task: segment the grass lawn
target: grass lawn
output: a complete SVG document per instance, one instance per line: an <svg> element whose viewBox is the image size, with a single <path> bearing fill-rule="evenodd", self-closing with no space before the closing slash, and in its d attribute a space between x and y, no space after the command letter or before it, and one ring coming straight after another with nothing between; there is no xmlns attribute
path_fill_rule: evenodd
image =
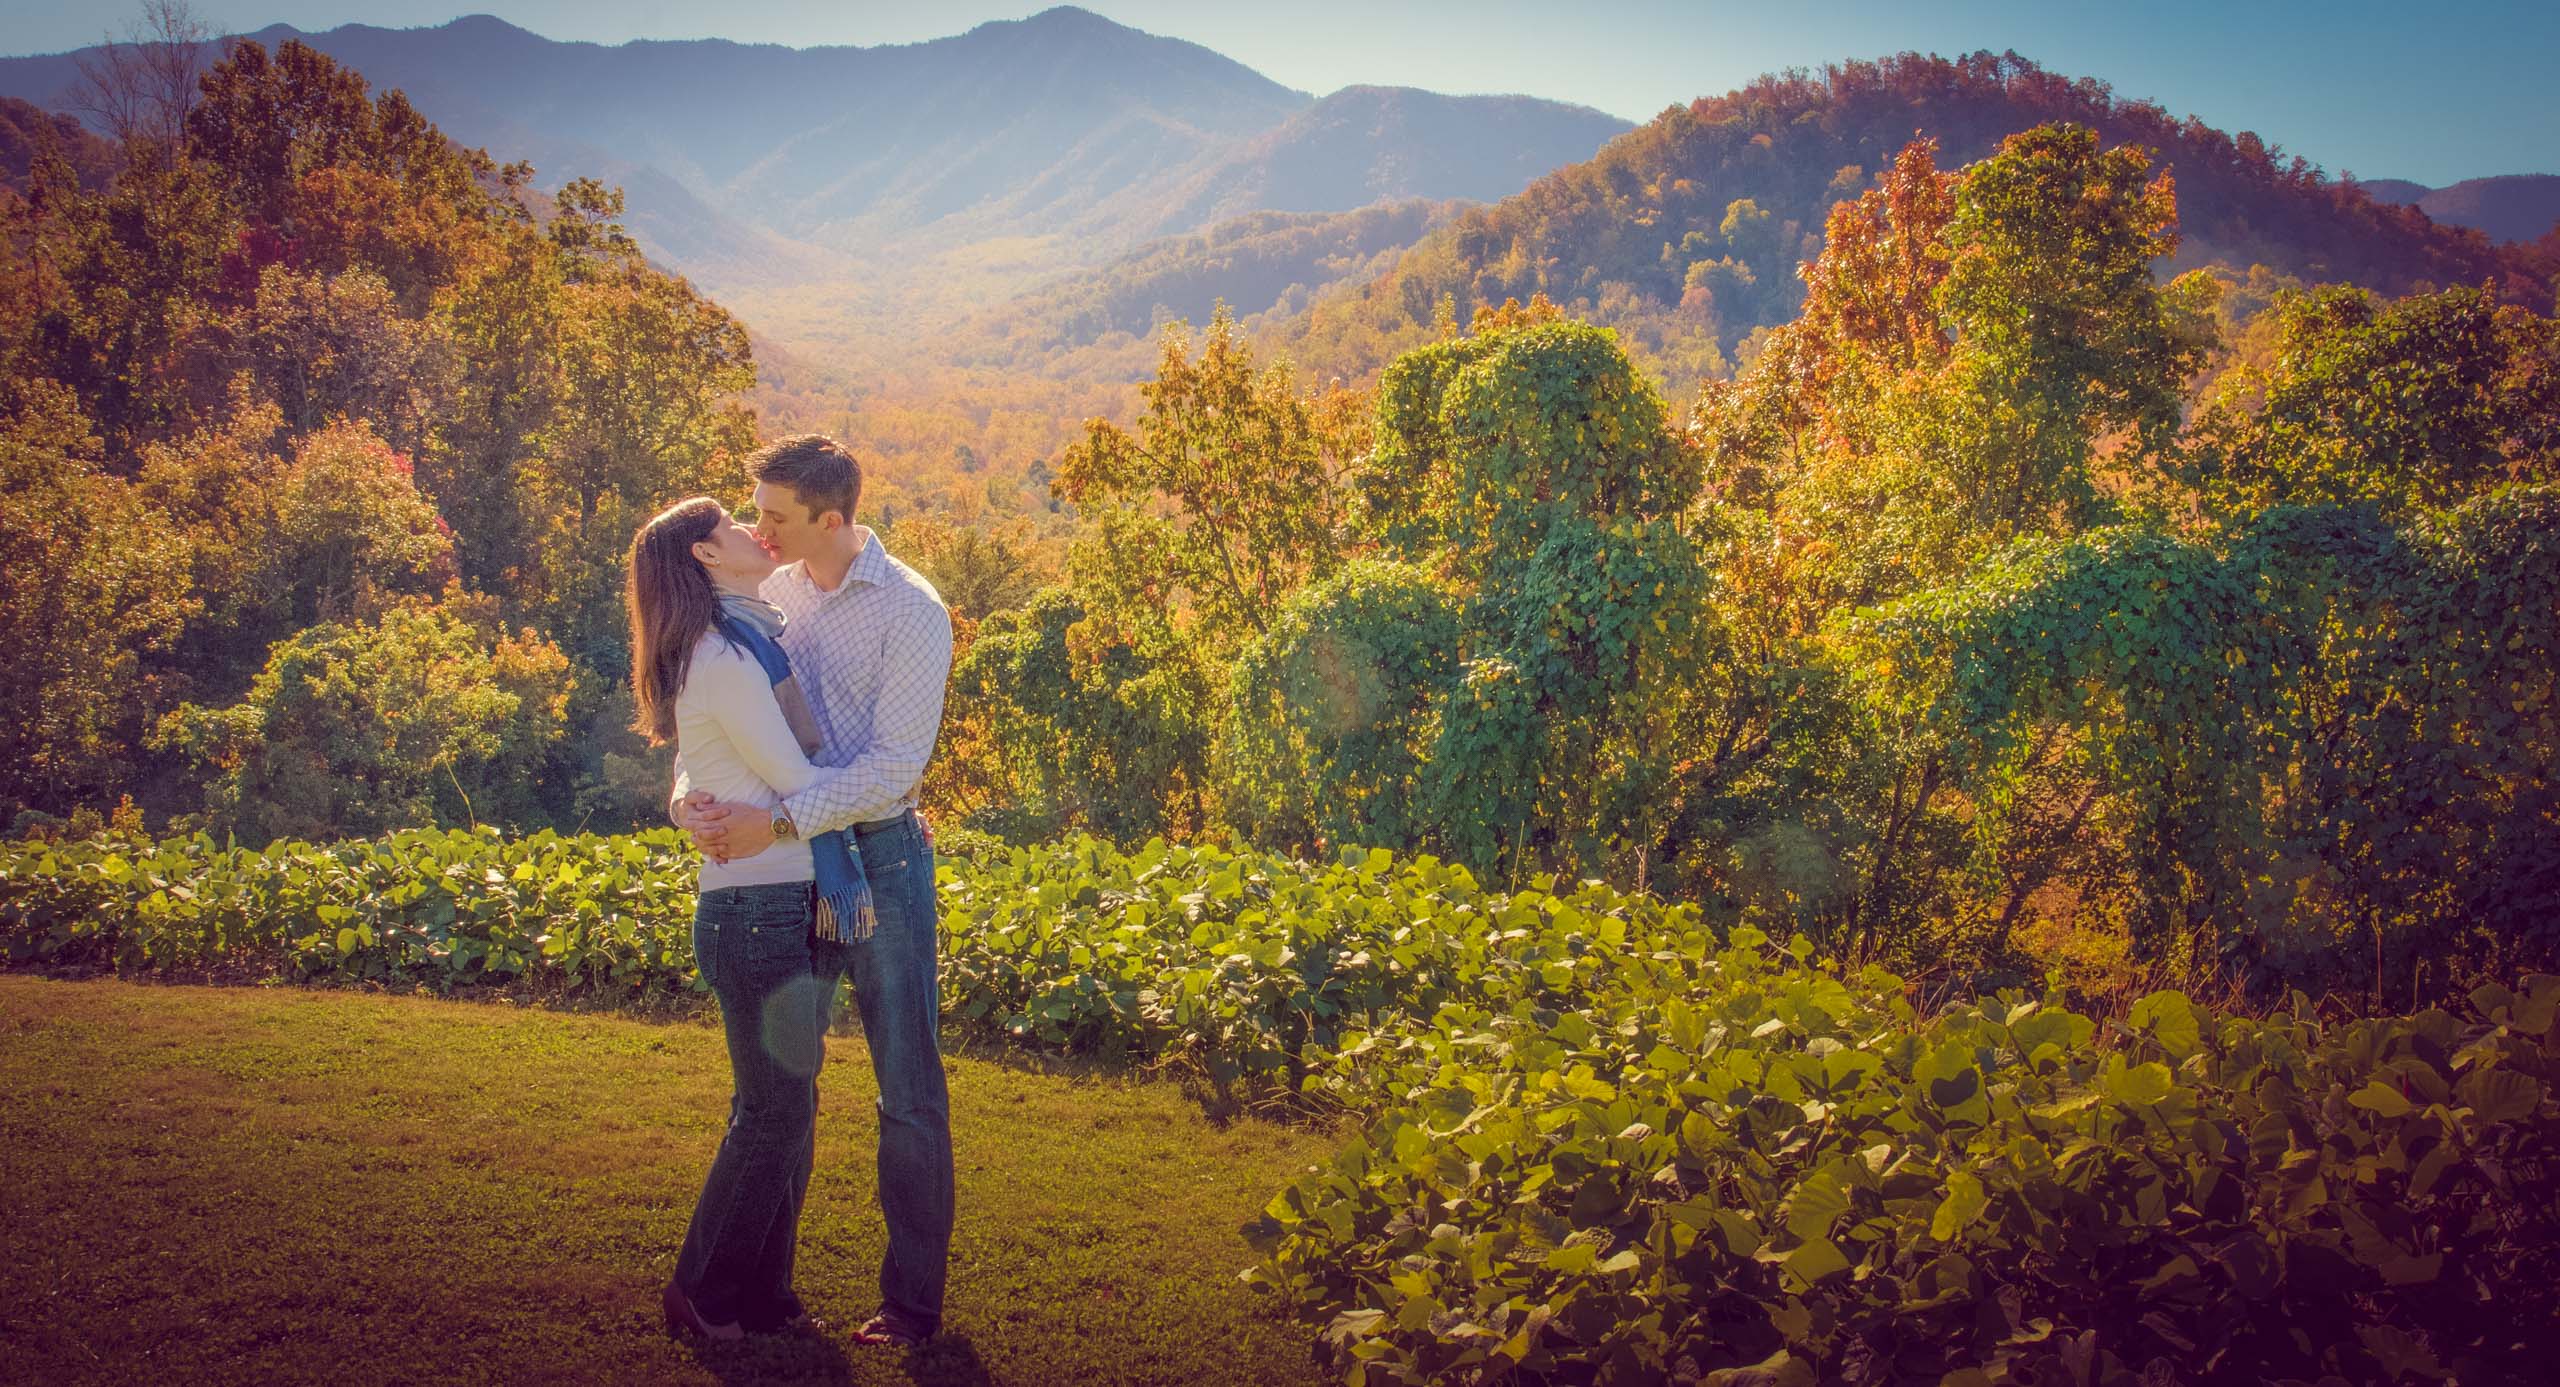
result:
<svg viewBox="0 0 2560 1387"><path fill-rule="evenodd" d="M1236 1231L1293 1172L1330 1152L1329 1135L1244 1119L1218 1127L1172 1085L1050 1072L1007 1058L949 1058L960 1206L944 1338L912 1353L849 1346L844 1332L873 1307L883 1238L873 1197L874 1088L859 1035L839 1032L822 1078L818 1166L802 1229L798 1289L832 1331L693 1347L661 1333L656 1302L728 1109L727 1061L716 1026L294 988L212 988L0 976L0 1383L207 1383L1271 1383L1316 1381L1306 1328L1275 1317L1235 1275L1254 1259Z"/></svg>

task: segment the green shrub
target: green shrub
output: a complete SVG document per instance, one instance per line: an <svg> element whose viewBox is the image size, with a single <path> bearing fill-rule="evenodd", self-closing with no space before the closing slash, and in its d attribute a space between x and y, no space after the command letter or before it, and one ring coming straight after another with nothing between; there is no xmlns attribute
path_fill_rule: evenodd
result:
<svg viewBox="0 0 2560 1387"><path fill-rule="evenodd" d="M1198 1060L1214 1077L1278 1082L1365 1107L1364 1064L1336 1053L1352 1045L1362 1054L1453 1001L1507 998L1525 987L1552 999L1573 997L1604 973L1634 966L1639 952L1710 944L1695 910L1585 882L1560 895L1546 887L1508 894L1486 890L1463 866L1373 849L1345 849L1334 862L1310 864L1266 854L1155 842L1125 855L1093 839L1077 839L983 859L945 882L942 900L946 1007L957 1019L1047 1047Z"/></svg>
<svg viewBox="0 0 2560 1387"><path fill-rule="evenodd" d="M2101 1042L2091 1018L2012 994L1923 1019L1881 971L1845 983L1739 929L1731 945L1667 991L1660 973L1602 992L1582 1009L1452 1007L1395 1042L1402 1061L1376 1083L1388 1100L1360 1139L1273 1199L1256 1234L1271 1260L1254 1278L1330 1324L1325 1341L1349 1381L2029 1383L2523 1381L2554 1342L2559 1271L2560 977L2478 991L2465 1018L2441 1012L2323 1026L2301 1016L2214 1018L2173 992L2144 998L2123 1038Z"/></svg>
<svg viewBox="0 0 2560 1387"><path fill-rule="evenodd" d="M204 834L159 843L104 837L63 844L13 843L0 847L0 937L12 962L110 965L124 972L158 968L270 970L294 978L395 982L436 988L526 980L577 990L656 992L701 988L694 976L689 927L696 876L690 846L672 828L628 838L568 837L548 832L508 841L483 830L412 831L325 846L282 840L262 852L220 846Z"/></svg>

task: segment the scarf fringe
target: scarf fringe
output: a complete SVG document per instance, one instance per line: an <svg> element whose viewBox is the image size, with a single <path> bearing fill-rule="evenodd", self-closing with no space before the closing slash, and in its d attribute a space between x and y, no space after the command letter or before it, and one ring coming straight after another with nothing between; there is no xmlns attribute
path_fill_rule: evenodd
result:
<svg viewBox="0 0 2560 1387"><path fill-rule="evenodd" d="M813 937L824 942L859 942L871 938L876 929L877 917L868 887L865 882L839 894L849 899L840 910L835 897L821 896L816 905Z"/></svg>

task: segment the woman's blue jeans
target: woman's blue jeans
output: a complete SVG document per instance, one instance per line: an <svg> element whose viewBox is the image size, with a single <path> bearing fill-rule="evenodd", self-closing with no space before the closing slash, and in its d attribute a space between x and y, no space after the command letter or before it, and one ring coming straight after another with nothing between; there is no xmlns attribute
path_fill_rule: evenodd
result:
<svg viewBox="0 0 2560 1387"><path fill-rule="evenodd" d="M836 986L836 969L813 964L809 934L813 908L812 886L801 883L716 889L701 893L693 925L697 965L719 1001L734 1078L731 1118L689 1224L674 1278L705 1320L764 1328L788 1319L801 1310L791 1285L798 1224L813 1164L816 1084Z"/></svg>

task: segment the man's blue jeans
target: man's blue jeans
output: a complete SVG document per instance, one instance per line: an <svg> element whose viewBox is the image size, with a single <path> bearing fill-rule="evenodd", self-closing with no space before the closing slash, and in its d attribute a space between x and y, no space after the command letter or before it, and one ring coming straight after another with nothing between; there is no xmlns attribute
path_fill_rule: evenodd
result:
<svg viewBox="0 0 2560 1387"><path fill-rule="evenodd" d="M715 889L701 894L694 923L696 964L719 1000L733 1073L732 1117L691 1219L673 1278L705 1320L764 1328L790 1318L801 1310L791 1284L798 1225L812 1167L818 1074L837 975L813 969L809 935L814 899L809 883Z"/></svg>
<svg viewBox="0 0 2560 1387"><path fill-rule="evenodd" d="M826 977L833 954L850 979L879 1090L878 1196L886 1224L887 1247L880 1274L881 1306L914 1330L927 1334L939 1329L955 1209L954 1170L947 1092L938 1044L939 1018L935 861L916 815L910 812L878 830L858 831L855 838L874 897L877 924L871 939L821 947L817 968Z"/></svg>

